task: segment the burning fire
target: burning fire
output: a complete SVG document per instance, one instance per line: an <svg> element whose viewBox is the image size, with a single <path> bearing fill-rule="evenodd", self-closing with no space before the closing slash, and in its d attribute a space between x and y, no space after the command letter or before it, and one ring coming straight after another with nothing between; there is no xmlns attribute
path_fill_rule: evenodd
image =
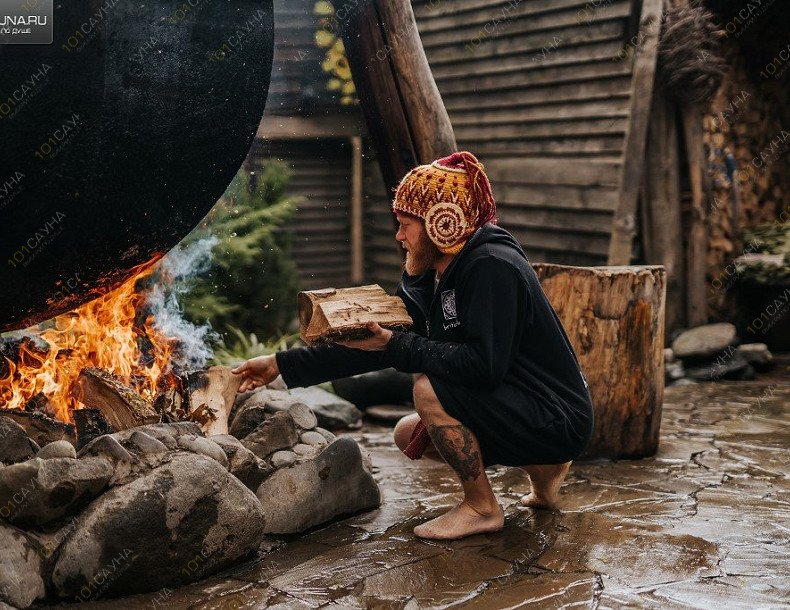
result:
<svg viewBox="0 0 790 610"><path fill-rule="evenodd" d="M145 303L145 294L136 290L136 284L153 274L153 263L142 265L142 270L115 290L54 319L54 327L44 330L30 329L29 333L40 337L48 343L51 349L46 353L27 342L21 343L18 363L6 358L10 371L5 378L0 379L0 409L24 409L30 400L41 394L47 399L55 416L61 421L72 422L71 411L83 406L72 392L72 387L82 369L86 367L96 367L108 370L133 387L147 400L152 401L157 392L157 384L162 374L168 372L174 343L154 327L152 315L141 316Z"/></svg>

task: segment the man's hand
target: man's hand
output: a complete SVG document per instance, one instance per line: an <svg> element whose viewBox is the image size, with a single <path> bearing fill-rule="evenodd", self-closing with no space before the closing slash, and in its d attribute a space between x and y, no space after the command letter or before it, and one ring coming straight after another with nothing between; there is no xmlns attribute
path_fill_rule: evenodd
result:
<svg viewBox="0 0 790 610"><path fill-rule="evenodd" d="M392 336L392 331L383 328L375 322L368 322L367 327L374 335L366 339L337 342L338 344L349 348L360 349L368 351L383 351Z"/></svg>
<svg viewBox="0 0 790 610"><path fill-rule="evenodd" d="M231 371L233 374L241 375L242 380L238 392L245 392L272 382L279 374L279 370L274 353L271 355L256 357L248 360Z"/></svg>

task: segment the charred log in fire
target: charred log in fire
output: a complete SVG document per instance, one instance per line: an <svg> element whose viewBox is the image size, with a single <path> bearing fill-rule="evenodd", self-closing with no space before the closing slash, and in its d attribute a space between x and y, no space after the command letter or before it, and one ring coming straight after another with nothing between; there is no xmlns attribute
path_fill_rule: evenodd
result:
<svg viewBox="0 0 790 610"><path fill-rule="evenodd" d="M156 329L151 316L136 325L138 312L143 309L145 295L137 289L137 283L151 275L153 269L150 265L117 289L94 300L69 313L58 316L43 329L33 329L17 340L6 341L0 351L0 408L25 410L31 399L40 394L47 398L57 420L73 423L72 411L83 406L71 389L84 368L100 368L112 373L123 383L132 386L144 400L152 401L157 393L157 381L168 370L174 343ZM145 358L141 358L140 344L146 346Z"/></svg>
<svg viewBox="0 0 790 610"><path fill-rule="evenodd" d="M79 429L81 438L155 422L198 421L206 431L227 432L227 419L239 382L225 367L213 367L205 371L192 372L176 370L172 358L178 342L158 329L146 302L146 290L155 268L150 264L116 290L36 328L0 339L0 412L14 416L30 432L30 426L45 429L48 441L66 437L75 442L74 423Z"/></svg>

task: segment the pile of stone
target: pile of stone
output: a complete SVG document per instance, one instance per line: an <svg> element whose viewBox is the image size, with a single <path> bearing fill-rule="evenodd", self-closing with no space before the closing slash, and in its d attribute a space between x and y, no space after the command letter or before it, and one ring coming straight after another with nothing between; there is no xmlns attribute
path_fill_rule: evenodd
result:
<svg viewBox="0 0 790 610"><path fill-rule="evenodd" d="M101 597L114 597L180 586L206 577L256 553L267 535L296 533L344 515L374 508L380 504L380 494L368 461L351 437L338 437L322 427L304 398L293 393L265 388L238 397L229 420L229 434L206 436L195 422L148 424L96 437L78 451L67 439L39 446L15 420L0 416L0 589L0 603L23 609L40 602L82 602Z"/></svg>
<svg viewBox="0 0 790 610"><path fill-rule="evenodd" d="M767 371L773 364L773 357L767 346L763 343L739 344L735 326L728 323L717 323L698 327L682 332L673 340L671 348L664 349L665 377L667 385L687 384L702 381L733 380L753 379L757 371Z"/></svg>
<svg viewBox="0 0 790 610"><path fill-rule="evenodd" d="M264 388L238 395L233 407L232 418L237 413L251 407L264 408L268 412L273 413L290 408L294 404L301 403L309 408L314 414L320 427L330 430L348 430L359 429L362 424L362 412L355 403L336 393L330 392L318 386L288 389L280 375L274 381Z"/></svg>

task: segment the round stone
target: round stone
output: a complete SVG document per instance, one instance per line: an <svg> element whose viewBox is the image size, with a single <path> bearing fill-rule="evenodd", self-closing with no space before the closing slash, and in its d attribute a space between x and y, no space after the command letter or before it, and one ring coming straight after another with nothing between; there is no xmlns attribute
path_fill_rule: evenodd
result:
<svg viewBox="0 0 790 610"><path fill-rule="evenodd" d="M315 428L317 425L317 418L310 408L305 404L301 402L294 402L288 409L296 424L301 428L305 430L309 430Z"/></svg>
<svg viewBox="0 0 790 610"><path fill-rule="evenodd" d="M65 440L56 440L42 447L36 456L42 459L63 458L76 458L76 449L72 444Z"/></svg>
<svg viewBox="0 0 790 610"><path fill-rule="evenodd" d="M282 450L273 453L271 457L271 463L273 467L278 468L288 466L296 462L297 458L297 454L292 451Z"/></svg>
<svg viewBox="0 0 790 610"><path fill-rule="evenodd" d="M710 358L717 355L731 345L735 343L737 339L735 326L729 323L716 323L697 327L682 333L673 341L672 348L674 355L679 359L694 358Z"/></svg>
<svg viewBox="0 0 790 610"><path fill-rule="evenodd" d="M293 452L300 456L311 455L315 452L316 447L312 445L302 444L304 443L298 443L291 448Z"/></svg>
<svg viewBox="0 0 790 610"><path fill-rule="evenodd" d="M204 455L215 460L226 468L229 468L228 458L222 448L216 443L204 437L199 437L187 434L178 438L178 444L181 448L194 453Z"/></svg>
<svg viewBox="0 0 790 610"><path fill-rule="evenodd" d="M403 417L411 414L415 412L413 407L401 405L375 405L367 408L365 412L368 417L379 422L393 425Z"/></svg>
<svg viewBox="0 0 790 610"><path fill-rule="evenodd" d="M327 443L331 443L336 439L336 435L330 431L324 428L320 427L315 427L315 431L319 433L326 439Z"/></svg>
<svg viewBox="0 0 790 610"><path fill-rule="evenodd" d="M305 432L300 435L300 439L302 443L309 445L314 445L323 446L328 444L328 440L320 433L314 430L310 430Z"/></svg>

